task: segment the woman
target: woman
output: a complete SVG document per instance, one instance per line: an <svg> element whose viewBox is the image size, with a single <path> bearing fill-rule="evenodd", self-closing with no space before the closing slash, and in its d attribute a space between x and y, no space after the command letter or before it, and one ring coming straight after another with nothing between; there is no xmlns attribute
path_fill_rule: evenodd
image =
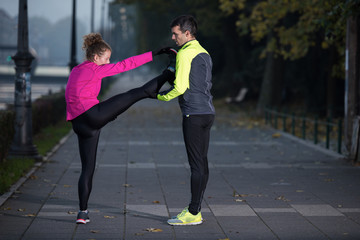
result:
<svg viewBox="0 0 360 240"><path fill-rule="evenodd" d="M86 61L73 68L70 74L66 88L65 95L67 106L67 121L71 121L74 132L77 134L82 167L81 173L78 184L79 203L80 209L77 218L76 223L85 224L90 221L88 214L87 205L92 187L92 181L95 168L98 141L101 128L114 119L136 102L145 98L156 98L158 91L165 82L174 78L173 72L166 70L159 76L151 80L141 87L130 90L127 92L116 95L105 101L100 102L97 98L100 91L102 78L113 75L133 69L153 60L153 56L164 53L176 55L176 51L171 50L167 48L152 52L147 52L143 54L131 57L122 61L110 65L111 48L102 38L100 34L96 33L91 33L84 36L83 50L86 52Z"/></svg>

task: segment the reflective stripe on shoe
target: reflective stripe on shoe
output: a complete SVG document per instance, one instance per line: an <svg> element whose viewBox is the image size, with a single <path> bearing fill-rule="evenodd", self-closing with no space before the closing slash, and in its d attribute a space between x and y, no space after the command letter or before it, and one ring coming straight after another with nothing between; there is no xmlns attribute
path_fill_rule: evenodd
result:
<svg viewBox="0 0 360 240"><path fill-rule="evenodd" d="M90 212L86 211L87 212L83 211L79 211L79 214L78 212L76 223L79 224L85 224L89 222L90 222L90 220L88 216L88 213Z"/></svg>
<svg viewBox="0 0 360 240"><path fill-rule="evenodd" d="M78 224L85 224L89 222L91 221L88 219L84 220L86 219L77 219L76 222Z"/></svg>

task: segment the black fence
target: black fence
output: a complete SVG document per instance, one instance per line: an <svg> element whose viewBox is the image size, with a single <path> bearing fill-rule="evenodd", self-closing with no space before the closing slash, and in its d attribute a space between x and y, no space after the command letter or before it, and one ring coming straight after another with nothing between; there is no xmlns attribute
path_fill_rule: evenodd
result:
<svg viewBox="0 0 360 240"><path fill-rule="evenodd" d="M272 109L266 108L265 111L265 120L266 124L269 124L276 129L280 129L285 132L288 132L295 136L299 137L305 140L312 140L314 144L318 145L322 145L329 150L330 144L335 145L336 151L341 154L342 152L342 132L343 126L342 119L338 119L335 123L330 117L325 120L320 120L316 117L313 119L308 118L305 116L298 117L293 114L282 113Z"/></svg>

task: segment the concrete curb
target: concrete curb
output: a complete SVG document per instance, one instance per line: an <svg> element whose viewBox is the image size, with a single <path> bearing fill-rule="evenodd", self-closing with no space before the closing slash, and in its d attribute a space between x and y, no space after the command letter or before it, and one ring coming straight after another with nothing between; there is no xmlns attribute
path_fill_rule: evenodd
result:
<svg viewBox="0 0 360 240"><path fill-rule="evenodd" d="M290 134L282 131L278 131L275 129L271 129L275 132L281 132L281 133L283 136L292 140L300 143L308 147L312 148L325 154L329 156L341 159L346 159L346 156L333 151L322 147L314 144L308 141L301 139Z"/></svg>
<svg viewBox="0 0 360 240"><path fill-rule="evenodd" d="M35 163L33 168L30 169L25 176L21 177L16 183L11 186L9 191L5 193L0 196L0 206L2 206L24 182L40 167L45 163L46 163L51 156L60 148L73 133L72 129L70 132L61 139L57 145L56 145L44 156L42 161L40 162Z"/></svg>

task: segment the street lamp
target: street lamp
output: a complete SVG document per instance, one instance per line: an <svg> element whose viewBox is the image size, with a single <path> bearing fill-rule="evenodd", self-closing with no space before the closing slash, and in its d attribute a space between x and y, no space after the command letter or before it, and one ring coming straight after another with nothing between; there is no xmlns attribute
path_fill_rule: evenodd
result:
<svg viewBox="0 0 360 240"><path fill-rule="evenodd" d="M92 0L91 9L91 30L89 31L94 32L94 20L95 16L94 18L95 12L94 14L95 6L94 0Z"/></svg>
<svg viewBox="0 0 360 240"><path fill-rule="evenodd" d="M18 34L17 53L11 58L14 60L16 72L15 79L15 99L14 103L15 113L15 133L13 141L9 151L9 158L18 157L23 157L40 158L36 148L33 144L32 137L32 118L31 95L31 63L34 58L29 51L28 29L27 0L19 0L18 30Z"/></svg>
<svg viewBox="0 0 360 240"><path fill-rule="evenodd" d="M71 41L71 45L70 60L69 65L70 71L77 65L78 65L76 61L76 0L73 0L72 18L72 24Z"/></svg>

